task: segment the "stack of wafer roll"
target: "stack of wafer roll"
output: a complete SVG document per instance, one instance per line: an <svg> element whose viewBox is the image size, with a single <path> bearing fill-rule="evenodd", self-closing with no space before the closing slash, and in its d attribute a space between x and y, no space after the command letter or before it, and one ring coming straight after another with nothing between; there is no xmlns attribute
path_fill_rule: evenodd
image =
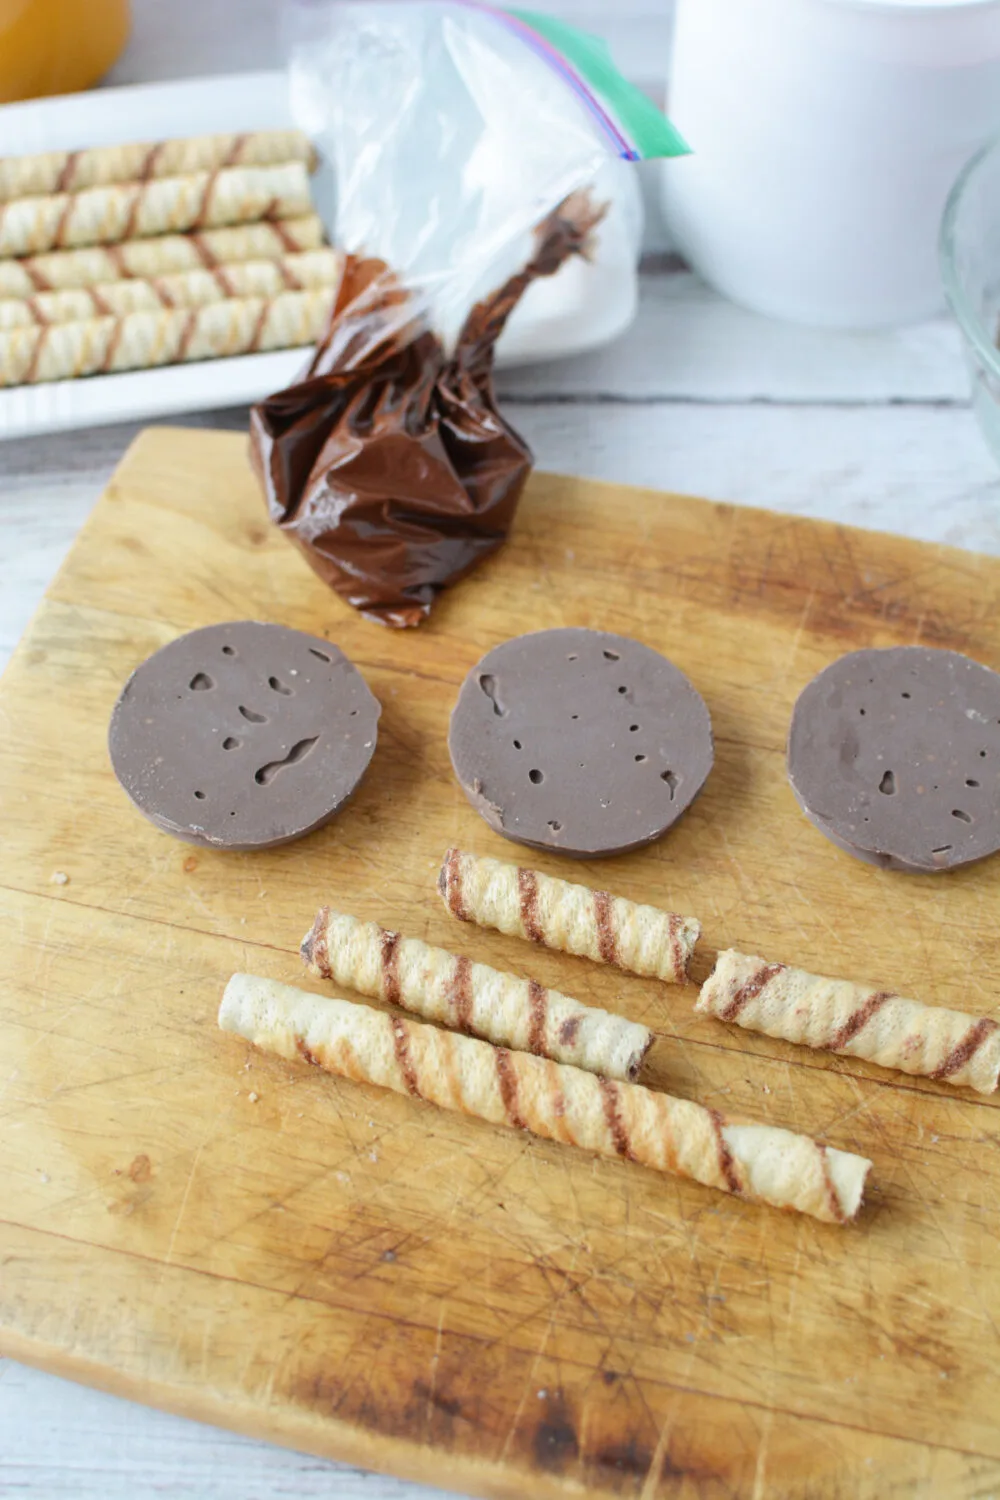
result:
<svg viewBox="0 0 1000 1500"><path fill-rule="evenodd" d="M775 1127L731 1123L715 1110L504 1047L497 1046L340 999L318 997L266 979L237 974L228 982L219 1011L219 1026L282 1058L300 1058L329 1072L592 1151L679 1175L731 1194L839 1224L852 1220L859 1209L870 1161Z"/></svg>
<svg viewBox="0 0 1000 1500"><path fill-rule="evenodd" d="M322 229L313 211L308 174L316 162L309 140L298 131L278 130L0 159L0 387L313 343L323 333L341 271L340 258L322 248Z"/></svg>

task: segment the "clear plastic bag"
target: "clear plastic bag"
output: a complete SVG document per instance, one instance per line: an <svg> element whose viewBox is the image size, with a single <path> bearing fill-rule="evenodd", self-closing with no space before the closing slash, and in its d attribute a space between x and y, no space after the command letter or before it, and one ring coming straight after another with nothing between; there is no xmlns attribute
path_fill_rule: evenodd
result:
<svg viewBox="0 0 1000 1500"><path fill-rule="evenodd" d="M570 255L587 255L606 207L595 190L613 158L676 152L685 148L651 106L617 76L601 44L545 16L498 10L466 0L292 0L289 13L291 94L295 116L334 169L336 242L347 254L347 268L329 331L303 381L254 408L253 454L275 520L300 544L313 567L350 602L386 624L417 624L440 589L502 543L530 466L530 453L496 410L492 386L493 347L518 300L537 278L551 276Z"/></svg>

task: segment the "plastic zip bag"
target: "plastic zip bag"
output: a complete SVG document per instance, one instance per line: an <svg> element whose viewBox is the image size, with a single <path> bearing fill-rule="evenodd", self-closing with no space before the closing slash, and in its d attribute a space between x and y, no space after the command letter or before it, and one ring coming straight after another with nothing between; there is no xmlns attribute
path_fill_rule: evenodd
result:
<svg viewBox="0 0 1000 1500"><path fill-rule="evenodd" d="M605 207L590 187L611 155L678 154L686 148L661 115L615 73L603 44L552 19L525 12L505 12L467 0L384 0L366 5L335 0L294 0L290 78L295 115L335 168L337 243L349 257L329 329L302 381L257 405L251 417L252 451L273 518L301 546L312 566L349 602L383 623L409 626L427 614L438 592L503 543L530 467L531 453L496 410L492 384L493 346L518 299L536 278L553 274L568 256L583 253Z"/></svg>

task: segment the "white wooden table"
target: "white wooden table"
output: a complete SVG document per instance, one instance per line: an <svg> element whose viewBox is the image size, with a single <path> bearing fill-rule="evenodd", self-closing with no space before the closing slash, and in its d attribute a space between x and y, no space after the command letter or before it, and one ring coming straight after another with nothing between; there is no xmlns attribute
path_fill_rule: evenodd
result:
<svg viewBox="0 0 1000 1500"><path fill-rule="evenodd" d="M723 303L666 254L653 203L640 318L616 347L578 361L506 374L500 382L507 412L532 443L540 466L748 503L1000 553L1000 475L969 413L957 334L946 319L884 335L829 335L769 323ZM120 1500L166 1492L175 1500L265 1500L335 1495L345 1500L416 1500L441 1493L343 1468L151 1411L0 1360L0 1495L23 1495L28 1500ZM4 664L34 607L136 428L118 427L0 446L0 667ZM267 65L274 58L272 0L138 0L135 39L114 78L124 82ZM658 0L617 0L614 22L596 0L550 1L550 8L602 25L627 67L640 74L666 45L664 7ZM191 421L243 429L245 411L201 413Z"/></svg>

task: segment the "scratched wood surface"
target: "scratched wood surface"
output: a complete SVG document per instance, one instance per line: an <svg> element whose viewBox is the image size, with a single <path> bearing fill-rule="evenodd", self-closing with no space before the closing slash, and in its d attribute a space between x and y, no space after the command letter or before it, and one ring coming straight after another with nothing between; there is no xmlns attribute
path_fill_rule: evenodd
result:
<svg viewBox="0 0 1000 1500"><path fill-rule="evenodd" d="M794 695L816 670L849 647L921 640L1000 663L1000 561L807 521L545 475L534 477L509 547L442 602L429 627L392 634L352 616L266 524L239 435L158 429L139 438L95 511L0 685L0 1352L176 1411L426 1482L494 1496L852 1497L985 1495L1000 1483L997 1320L1000 1315L1000 1119L995 1101L755 1038L692 1015L695 990L633 979L454 924L439 904L433 877L446 844L511 853L474 815L450 775L444 732L459 681L482 652L517 630L576 623L630 633L671 655L706 695L717 734L717 766L700 800L661 844L615 861L540 866L701 915L707 950L727 943L991 1014L996 1005L1000 895L995 861L940 879L909 878L861 866L826 843L799 814L783 775L782 743ZM297 943L322 899L541 980L654 1026L648 1081L738 1115L804 1130L874 1158L873 1191L855 1228L827 1227L258 1056L214 1025L220 988L236 967L300 982ZM108 770L104 732L127 672L157 646L194 626L253 615L334 638L358 664L384 705L377 754L357 798L335 824L301 844L255 856L196 850L168 839L134 813Z"/></svg>

